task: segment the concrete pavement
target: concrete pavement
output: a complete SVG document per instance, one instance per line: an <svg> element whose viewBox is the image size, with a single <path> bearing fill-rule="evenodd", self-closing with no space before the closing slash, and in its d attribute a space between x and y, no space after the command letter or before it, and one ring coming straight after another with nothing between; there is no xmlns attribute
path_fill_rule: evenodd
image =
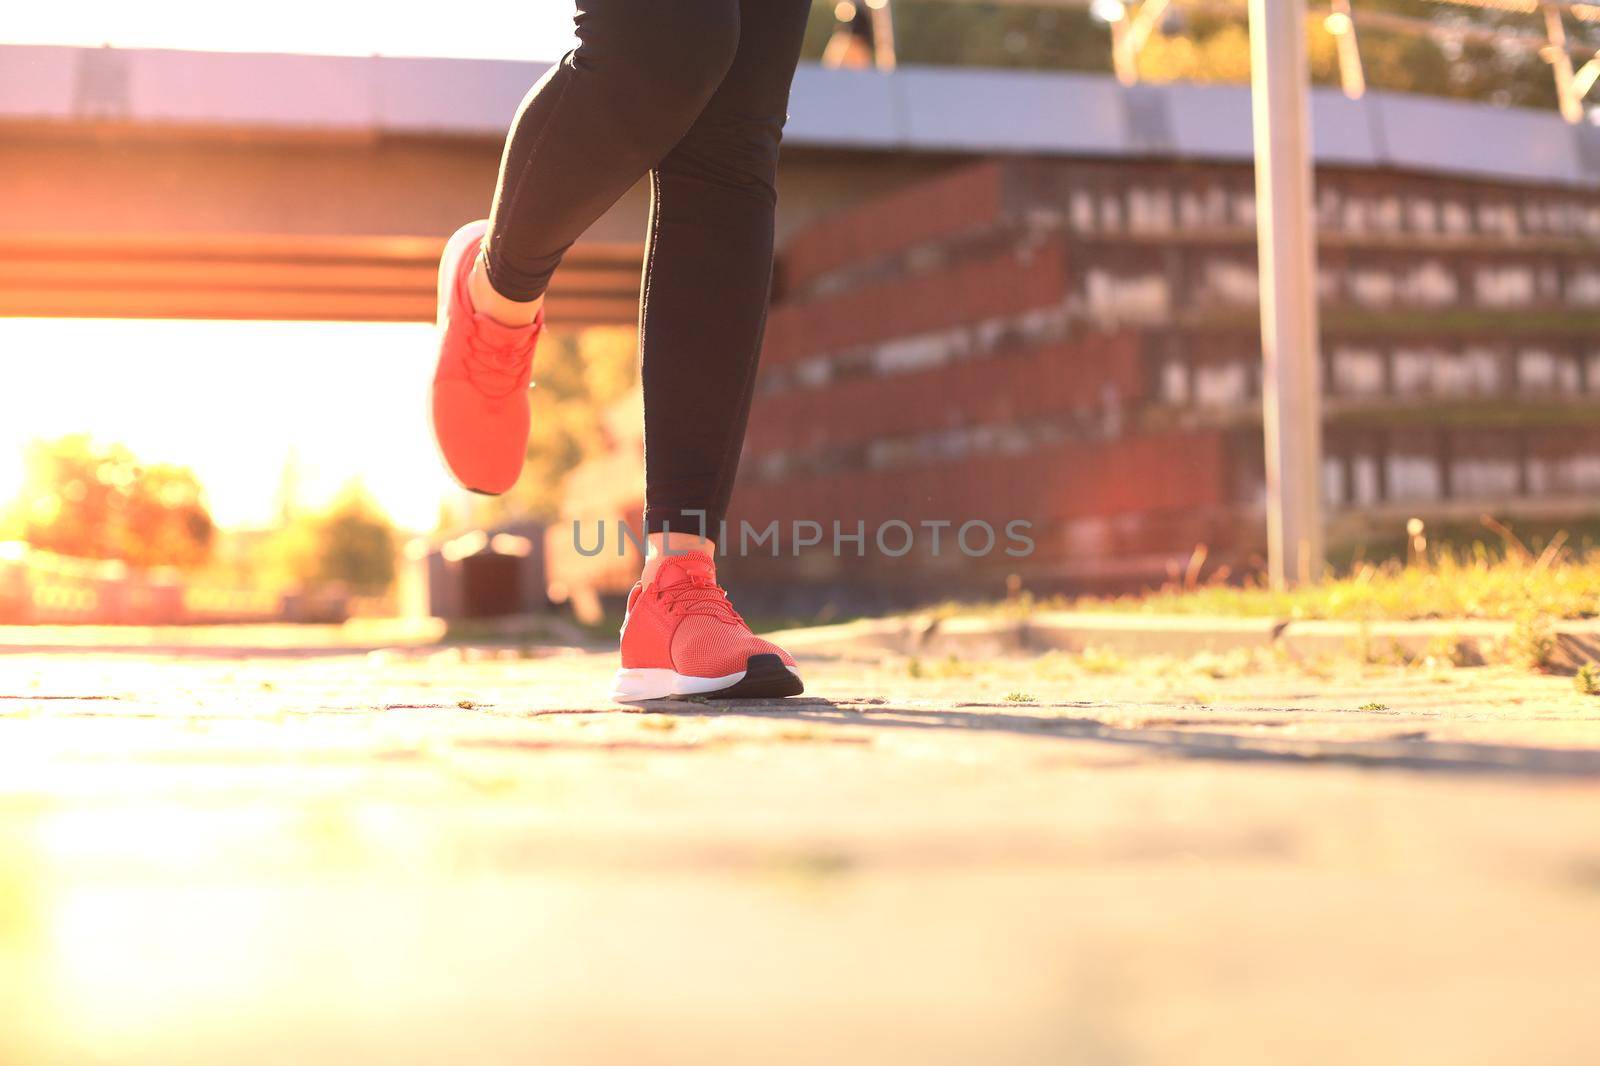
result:
<svg viewBox="0 0 1600 1066"><path fill-rule="evenodd" d="M1106 652L965 660L876 653L804 660L812 695L781 703L673 704L642 713L603 702L610 657L555 649L130 647L120 654L70 647L0 657L0 1063L886 1063L1595 1062L1600 1039L1600 699L1577 695L1569 681L1492 668L1301 663L1259 649L1177 658L1125 658Z"/></svg>

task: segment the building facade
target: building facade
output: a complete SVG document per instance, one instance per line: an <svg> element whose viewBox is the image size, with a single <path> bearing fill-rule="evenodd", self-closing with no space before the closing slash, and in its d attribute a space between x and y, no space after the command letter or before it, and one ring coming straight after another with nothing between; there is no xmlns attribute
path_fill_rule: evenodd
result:
<svg viewBox="0 0 1600 1066"><path fill-rule="evenodd" d="M997 592L1007 587L1107 588L1163 581L1204 551L1211 566L1251 567L1264 547L1263 468L1253 173L1247 164L1015 158L977 164L854 208L801 231L785 248L732 526L820 522L826 534L817 546L745 549L730 572L753 584L812 583L898 599L929 583L954 594ZM1348 548L1405 518L1527 514L1576 520L1600 510L1600 200L1590 189L1324 166L1317 175L1325 410L1324 486L1335 545ZM886 555L875 534L888 525L893 549L905 542L901 524L931 531L977 523L999 530L1026 521L1034 547L1024 555L985 551L982 527L936 555L927 535L901 556ZM849 536L865 528L865 551Z"/></svg>

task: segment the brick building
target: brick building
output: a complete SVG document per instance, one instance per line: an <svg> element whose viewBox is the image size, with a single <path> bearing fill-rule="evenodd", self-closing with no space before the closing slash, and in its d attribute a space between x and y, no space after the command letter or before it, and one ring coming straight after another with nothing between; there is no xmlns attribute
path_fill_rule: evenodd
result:
<svg viewBox="0 0 1600 1066"><path fill-rule="evenodd" d="M1247 564L1263 545L1263 473L1252 170L1243 165L1013 159L976 165L847 211L797 234L785 252L733 519L842 521L846 530L893 521L1032 521L1035 550L1026 557L910 554L897 561L824 544L800 557L751 554L735 570L748 583L802 581L913 592L921 576L942 569L939 591L997 591L1012 573L1032 587L1093 587L1160 580L1205 544L1213 563ZM1323 365L1328 412L1324 477L1336 542L1409 517L1519 512L1578 517L1596 511L1600 469L1600 196L1590 191L1326 168L1319 175Z"/></svg>
<svg viewBox="0 0 1600 1066"><path fill-rule="evenodd" d="M762 532L777 519L783 543L754 542L722 568L745 601L772 607L870 606L955 595L997 595L1013 577L1032 589L1110 589L1162 581L1205 548L1208 569L1252 567L1265 544L1254 196L1247 93L1230 87L1118 87L1082 77L972 78L953 94L943 71L853 85L854 103L898 92L896 107L835 107L818 115L868 115L838 140L894 158L966 152L968 160L786 230L763 364L727 540L738 549L741 521ZM1541 114L1378 93L1358 102L1314 95L1329 536L1336 555L1398 534L1410 516L1475 522L1480 514L1569 525L1600 514L1600 131ZM963 522L997 529L1029 521L1032 552L950 550ZM926 523L950 522L936 557ZM921 534L902 556L906 525Z"/></svg>

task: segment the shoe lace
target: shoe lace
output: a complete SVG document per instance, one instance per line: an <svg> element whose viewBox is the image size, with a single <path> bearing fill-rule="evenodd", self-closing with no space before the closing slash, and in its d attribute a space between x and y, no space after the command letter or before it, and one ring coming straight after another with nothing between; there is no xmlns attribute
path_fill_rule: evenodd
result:
<svg viewBox="0 0 1600 1066"><path fill-rule="evenodd" d="M468 330L466 360L469 377L478 388L486 394L496 398L508 396L519 389L520 383L528 372L541 330L536 328L529 331L525 337L510 345L492 342L479 335L476 330Z"/></svg>
<svg viewBox="0 0 1600 1066"><path fill-rule="evenodd" d="M691 572L682 580L666 586L655 585L655 594L669 612L680 616L702 615L745 626L744 620L733 607L725 592L712 578Z"/></svg>

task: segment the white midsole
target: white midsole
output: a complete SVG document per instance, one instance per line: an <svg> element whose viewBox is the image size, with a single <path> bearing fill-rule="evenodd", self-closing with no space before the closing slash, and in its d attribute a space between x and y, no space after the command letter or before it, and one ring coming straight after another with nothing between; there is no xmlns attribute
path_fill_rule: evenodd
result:
<svg viewBox="0 0 1600 1066"><path fill-rule="evenodd" d="M457 266L463 245L473 240L468 227L464 225L449 239L441 256L437 286L436 315L436 327L438 338L442 344L448 306L454 288ZM434 369L430 363L424 419L429 428L429 436L442 467L456 483L470 491L474 491L456 473L449 461L439 440L433 416Z"/></svg>
<svg viewBox="0 0 1600 1066"><path fill-rule="evenodd" d="M474 239L471 235L471 230L476 228L475 223L462 226L449 240L441 256L438 278L436 306L436 326L442 330L444 326L448 305L453 293L462 246ZM482 233L476 239L481 241Z"/></svg>
<svg viewBox="0 0 1600 1066"><path fill-rule="evenodd" d="M669 669L659 668L626 668L617 670L610 697L617 702L628 703L717 692L735 685L745 677L746 671L742 670L722 677L703 677L681 674ZM796 669L785 665L786 669L798 676Z"/></svg>

